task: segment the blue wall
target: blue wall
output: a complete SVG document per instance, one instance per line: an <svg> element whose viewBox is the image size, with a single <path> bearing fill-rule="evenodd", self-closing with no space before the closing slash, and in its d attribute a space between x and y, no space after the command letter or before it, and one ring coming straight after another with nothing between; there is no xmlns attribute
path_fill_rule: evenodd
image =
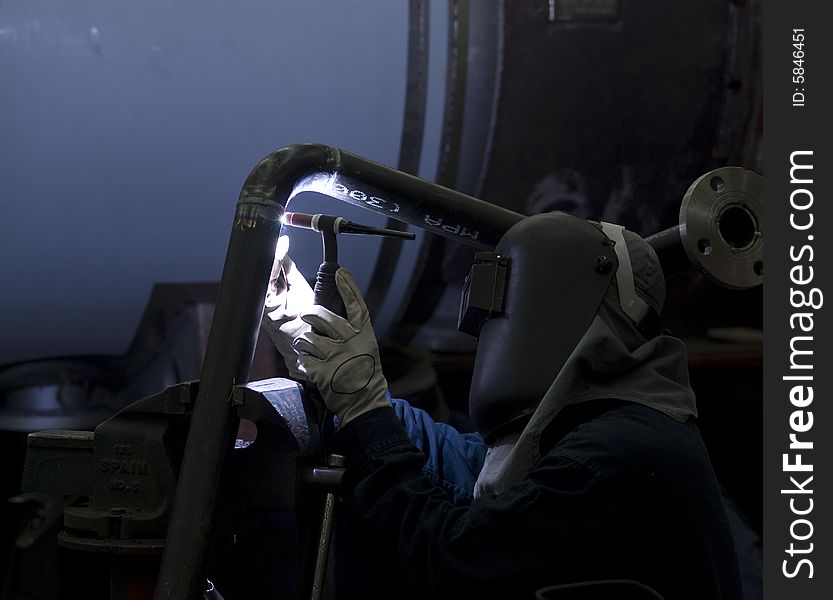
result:
<svg viewBox="0 0 833 600"><path fill-rule="evenodd" d="M288 144L311 141L334 145L395 166L401 134L407 45L407 1L380 0L201 0L76 0L4 0L0 10L0 364L50 356L123 353L131 341L154 282L209 281L219 280L237 194L248 172L266 153ZM345 241L344 261L365 285L376 259L378 240ZM381 225L381 218L323 197L300 196L292 203L295 210L331 210L363 222ZM303 271L312 274L320 261L320 242L314 235L297 235L292 250ZM441 73L445 64L434 64L444 48L432 58L432 69ZM433 16L445 12L444 3L434 2Z"/></svg>

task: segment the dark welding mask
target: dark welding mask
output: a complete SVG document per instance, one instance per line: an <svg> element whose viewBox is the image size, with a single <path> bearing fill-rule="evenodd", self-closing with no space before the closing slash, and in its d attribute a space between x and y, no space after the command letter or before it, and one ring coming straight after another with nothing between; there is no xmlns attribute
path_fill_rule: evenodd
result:
<svg viewBox="0 0 833 600"><path fill-rule="evenodd" d="M602 230L602 226L565 213L553 212L527 217L508 230L498 244L495 253L480 253L466 281L458 326L461 330L479 337L470 397L470 415L477 430L488 440L505 427L529 417L592 322L619 266L614 241Z"/></svg>

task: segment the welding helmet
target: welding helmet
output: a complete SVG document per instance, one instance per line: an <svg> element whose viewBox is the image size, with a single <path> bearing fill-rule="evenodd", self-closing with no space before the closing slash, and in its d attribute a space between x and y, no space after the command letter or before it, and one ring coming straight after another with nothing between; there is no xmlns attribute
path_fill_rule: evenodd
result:
<svg viewBox="0 0 833 600"><path fill-rule="evenodd" d="M565 213L553 212L525 218L507 231L498 244L495 253L479 254L465 285L459 323L460 329L479 336L469 403L470 416L477 430L488 440L500 435L501 431L523 422L532 414L593 320L612 287L616 293L617 309L636 325L660 311L662 306L640 286L635 285L625 235L650 251L655 269L659 268L653 250L638 236L616 225L591 222Z"/></svg>

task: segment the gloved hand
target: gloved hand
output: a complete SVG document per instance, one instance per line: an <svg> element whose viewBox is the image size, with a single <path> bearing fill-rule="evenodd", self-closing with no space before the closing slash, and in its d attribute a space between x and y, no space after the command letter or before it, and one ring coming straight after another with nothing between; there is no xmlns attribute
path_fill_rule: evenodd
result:
<svg viewBox="0 0 833 600"><path fill-rule="evenodd" d="M347 270L341 267L335 274L336 286L343 300L347 315L345 319L320 306L314 305L301 313L301 318L316 330L308 331L296 337L294 344L299 353L298 359L301 370L305 372L308 380L316 385L330 411L336 414L342 427L357 416L375 408L389 406L387 398L387 383L381 369L378 347L367 307L355 282Z"/></svg>
<svg viewBox="0 0 833 600"><path fill-rule="evenodd" d="M310 325L299 318L299 312L313 304L314 292L287 254L288 248L288 237L282 235L277 245L269 286L266 295L262 326L267 332L284 360L291 378L302 381L306 378L298 365L298 355L292 345L293 340L304 333L310 331Z"/></svg>

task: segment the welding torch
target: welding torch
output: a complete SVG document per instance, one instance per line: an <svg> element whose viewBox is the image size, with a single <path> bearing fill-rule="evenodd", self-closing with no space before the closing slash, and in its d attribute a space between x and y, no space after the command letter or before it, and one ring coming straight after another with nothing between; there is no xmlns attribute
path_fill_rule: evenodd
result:
<svg viewBox="0 0 833 600"><path fill-rule="evenodd" d="M322 214L310 214L294 212L285 212L282 218L282 223L289 226L298 228L309 229L320 233L322 237L323 253L324 257L318 271L314 288L314 303L324 307L343 317L347 316L341 297L335 285L335 273L341 267L338 263L338 249L336 236L340 234L373 235L414 240L416 236L411 232L375 227L355 223L341 217Z"/></svg>

